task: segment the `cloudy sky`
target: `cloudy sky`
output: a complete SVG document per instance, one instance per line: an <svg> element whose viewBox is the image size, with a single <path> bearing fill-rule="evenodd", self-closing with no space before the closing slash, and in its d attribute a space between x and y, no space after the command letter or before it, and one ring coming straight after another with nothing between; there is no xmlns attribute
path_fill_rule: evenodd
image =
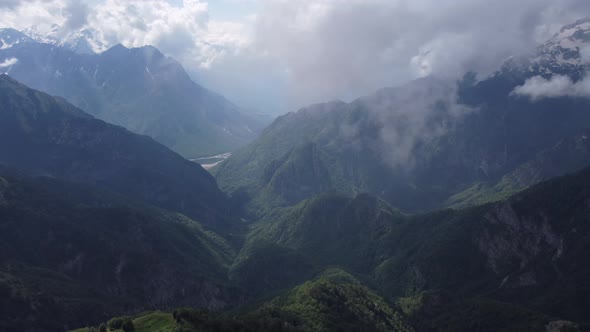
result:
<svg viewBox="0 0 590 332"><path fill-rule="evenodd" d="M526 52L550 37L563 25L590 15L590 0L267 0L126 0L0 0L0 26L23 29L34 24L45 30L53 23L61 25L66 32L88 27L95 31L98 39L108 47L120 42L129 48L151 44L183 63L194 79L246 108L278 113L292 110L308 104L335 99L349 100L386 86L396 86L413 79L431 74L455 77L469 69L487 75L509 56Z"/></svg>

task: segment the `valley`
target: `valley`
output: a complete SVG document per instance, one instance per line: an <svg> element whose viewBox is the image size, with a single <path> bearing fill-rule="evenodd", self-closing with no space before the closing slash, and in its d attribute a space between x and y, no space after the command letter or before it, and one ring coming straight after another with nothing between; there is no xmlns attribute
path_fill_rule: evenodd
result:
<svg viewBox="0 0 590 332"><path fill-rule="evenodd" d="M211 156L208 156L190 159L188 160L195 162L199 164L206 170L208 170L218 165L224 161L231 156L231 152L226 152L228 153L219 154Z"/></svg>

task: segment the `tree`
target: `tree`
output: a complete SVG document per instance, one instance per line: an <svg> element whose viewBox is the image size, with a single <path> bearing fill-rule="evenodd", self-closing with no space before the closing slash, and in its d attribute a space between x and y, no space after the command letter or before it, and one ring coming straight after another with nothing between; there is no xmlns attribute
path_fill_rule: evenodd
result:
<svg viewBox="0 0 590 332"><path fill-rule="evenodd" d="M112 318L112 319L108 321L108 329L112 331L117 330L122 328L123 320L123 318L119 317L115 317L117 318Z"/></svg>
<svg viewBox="0 0 590 332"><path fill-rule="evenodd" d="M103 324L100 324L99 328L99 332L107 332L107 325L105 323L101 323Z"/></svg>
<svg viewBox="0 0 590 332"><path fill-rule="evenodd" d="M128 319L124 321L121 327L121 329L125 332L131 332L135 331L135 328L132 320L130 319Z"/></svg>

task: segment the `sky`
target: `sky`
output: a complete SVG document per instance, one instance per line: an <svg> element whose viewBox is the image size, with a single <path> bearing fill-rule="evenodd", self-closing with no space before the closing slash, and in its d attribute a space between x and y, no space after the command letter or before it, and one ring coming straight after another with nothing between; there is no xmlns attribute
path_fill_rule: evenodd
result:
<svg viewBox="0 0 590 332"><path fill-rule="evenodd" d="M455 78L470 70L477 71L480 76L490 75L508 57L529 52L556 33L561 26L590 15L590 1L582 0L265 0L0 0L0 27L26 28L32 25L47 27L54 23L64 27L64 33L89 27L106 47L121 43L128 47L152 45L181 62L195 81L227 97L238 105L247 109L277 114L298 109L309 104L338 99L348 101L386 86L398 86L415 79L431 75Z"/></svg>

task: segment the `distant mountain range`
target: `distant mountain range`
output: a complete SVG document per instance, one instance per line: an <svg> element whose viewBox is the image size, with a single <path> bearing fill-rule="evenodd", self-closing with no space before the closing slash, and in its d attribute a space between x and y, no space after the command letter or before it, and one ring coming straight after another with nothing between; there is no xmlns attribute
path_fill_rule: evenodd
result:
<svg viewBox="0 0 590 332"><path fill-rule="evenodd" d="M53 177L95 185L154 205L184 213L210 225L221 222L221 216L225 215L227 198L218 188L213 177L198 165L183 158L148 137L135 134L123 128L93 118L60 98L54 98L24 86L6 75L0 75L0 159L0 163L28 174Z"/></svg>
<svg viewBox="0 0 590 332"><path fill-rule="evenodd" d="M83 52L79 49L87 40L84 30L78 34L78 39L53 40L50 36L39 37L32 29L27 34L11 29L1 29L0 34L0 64L4 64L0 70L30 86L50 94L63 97L78 107L98 118L124 127L136 133L147 135L186 157L191 158L228 152L251 141L261 127L261 122L245 113L226 99L194 83L179 63L150 46L132 49L118 45L98 54Z"/></svg>

